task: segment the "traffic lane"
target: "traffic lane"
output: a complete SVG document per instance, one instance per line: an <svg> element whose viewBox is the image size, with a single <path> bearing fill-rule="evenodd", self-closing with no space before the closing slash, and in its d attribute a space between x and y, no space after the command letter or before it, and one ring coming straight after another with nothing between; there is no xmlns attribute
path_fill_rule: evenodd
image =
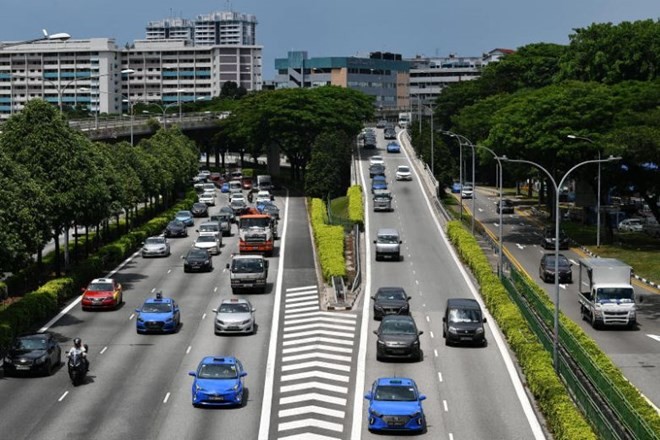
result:
<svg viewBox="0 0 660 440"><path fill-rule="evenodd" d="M452 270L456 265L429 214L418 207L425 205L424 200L409 182L399 182L393 189L394 197L397 202L394 212L381 214L372 212L370 203L370 228L373 232L379 227L399 227L404 241L403 247L406 252L402 262L373 262L371 295L381 285L401 285L412 298L410 307L417 324L425 333L421 339L426 358L422 363L406 364L378 363L375 359L376 336L368 332L367 387L374 377L408 374L417 381L422 391L438 389L438 393L431 393L425 404L425 412L429 421L429 432L434 432L436 426L440 428L437 432L456 432L460 438L490 438L493 432L489 422L496 422L503 438L532 438L533 434L525 417L500 354L495 352L495 345L476 351L482 357L481 364L488 367L488 375L466 374L466 366L473 359L462 359L460 353L445 360L443 354L446 350L440 338L442 334L441 319L447 297L470 297L469 291L459 270ZM449 412L448 408L467 401L473 414L493 414L491 406L496 405L501 410L497 417L507 416L499 419L482 416L483 424L476 424L466 427L460 418ZM444 388L441 381L451 381L455 377L465 378L465 383L457 390ZM510 422L502 425L502 419ZM481 426L478 431L474 426Z"/></svg>

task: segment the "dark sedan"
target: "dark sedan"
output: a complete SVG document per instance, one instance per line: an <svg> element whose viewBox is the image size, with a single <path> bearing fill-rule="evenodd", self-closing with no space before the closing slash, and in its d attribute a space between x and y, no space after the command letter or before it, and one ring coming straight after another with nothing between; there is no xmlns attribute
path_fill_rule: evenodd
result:
<svg viewBox="0 0 660 440"><path fill-rule="evenodd" d="M418 330L414 320L411 316L405 315L391 315L383 317L379 329L373 332L377 335L377 360L382 360L386 358L399 359L412 359L418 361L422 360L422 352L419 337L423 332Z"/></svg>
<svg viewBox="0 0 660 440"><path fill-rule="evenodd" d="M197 202L192 205L191 212L194 217L208 217L209 213L208 212L208 204L204 203Z"/></svg>
<svg viewBox="0 0 660 440"><path fill-rule="evenodd" d="M513 214L514 212L514 206L513 202L509 199L502 199L502 203L501 208L502 214ZM500 204L499 200L495 202L496 204L496 210L498 214L500 211Z"/></svg>
<svg viewBox="0 0 660 440"><path fill-rule="evenodd" d="M374 318L378 320L379 319L386 315L409 315L409 298L405 291L402 287L382 287L377 290L375 295L370 298L374 301L373 308Z"/></svg>
<svg viewBox="0 0 660 440"><path fill-rule="evenodd" d="M188 251L186 255L182 257L184 260L184 272L201 271L207 271L209 272L213 270L213 266L211 256L208 251L204 249L193 248Z"/></svg>
<svg viewBox="0 0 660 440"><path fill-rule="evenodd" d="M541 244L544 249L555 249L555 226L549 226L544 228L544 233ZM560 230L559 235L559 249L565 250L569 248L569 238L563 230Z"/></svg>
<svg viewBox="0 0 660 440"><path fill-rule="evenodd" d="M219 215L224 216L232 223L236 223L237 222L236 217L233 210L230 206L222 206L219 211Z"/></svg>
<svg viewBox="0 0 660 440"><path fill-rule="evenodd" d="M172 220L167 226L164 232L164 235L169 238L174 237L187 237L188 235L186 226L183 222L176 220Z"/></svg>
<svg viewBox="0 0 660 440"><path fill-rule="evenodd" d="M375 163L369 166L369 172L370 178L372 178L379 175L384 176L385 174L385 166L379 163Z"/></svg>
<svg viewBox="0 0 660 440"><path fill-rule="evenodd" d="M3 366L6 375L17 374L28 374L51 375L57 367L61 364L62 358L62 350L58 343L50 333L37 333L16 338L5 356Z"/></svg>
<svg viewBox="0 0 660 440"><path fill-rule="evenodd" d="M249 208L244 200L236 199L238 200L233 200L230 204L230 206L233 211L235 216L240 216Z"/></svg>
<svg viewBox="0 0 660 440"><path fill-rule="evenodd" d="M549 253L542 256L539 267L539 276L546 282L554 282L555 278L555 254ZM572 266L570 262L563 254L559 254L558 264L559 282L562 283L572 283L572 272L571 268Z"/></svg>

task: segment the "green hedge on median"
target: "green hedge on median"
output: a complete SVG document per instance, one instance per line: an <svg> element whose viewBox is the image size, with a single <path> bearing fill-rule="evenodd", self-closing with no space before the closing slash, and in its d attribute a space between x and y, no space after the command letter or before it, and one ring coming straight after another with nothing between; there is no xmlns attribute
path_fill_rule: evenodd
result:
<svg viewBox="0 0 660 440"><path fill-rule="evenodd" d="M342 226L332 226L327 224L328 220L327 215L326 205L321 199L313 198L310 202L310 216L314 239L321 268L325 280L328 281L334 276L346 277L346 267L344 253L344 230Z"/></svg>
<svg viewBox="0 0 660 440"><path fill-rule="evenodd" d="M465 230L459 221L450 221L447 228L448 235L461 257L468 265L479 283L481 294L488 309L497 322L517 358L526 378L527 383L547 421L548 426L556 440L591 439L597 438L589 425L571 399L566 389L554 371L550 354L545 350L529 327L526 321L517 307L511 300L501 282L493 272L489 262L473 236Z"/></svg>
<svg viewBox="0 0 660 440"><path fill-rule="evenodd" d="M354 185L349 187L347 191L348 201L348 216L350 221L358 224L363 226L364 220L364 204L362 188L360 185Z"/></svg>
<svg viewBox="0 0 660 440"><path fill-rule="evenodd" d="M130 232L114 242L102 247L94 254L74 267L71 271L69 276L55 279L48 282L34 291L27 293L18 301L13 303L0 312L0 347L7 347L14 336L33 330L35 326L54 316L67 301L80 293L80 289L86 285L90 280L101 276L105 269L118 265L140 247L146 237L161 234L171 219L177 211L189 208L197 199L195 192L190 192L184 199L165 212L150 220L140 227Z"/></svg>

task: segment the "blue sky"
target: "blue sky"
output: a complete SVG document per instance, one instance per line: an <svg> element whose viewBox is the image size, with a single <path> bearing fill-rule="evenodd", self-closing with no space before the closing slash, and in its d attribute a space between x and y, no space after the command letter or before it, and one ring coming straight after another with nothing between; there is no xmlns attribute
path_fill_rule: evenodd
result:
<svg viewBox="0 0 660 440"><path fill-rule="evenodd" d="M264 48L264 79L272 79L274 74L273 59L286 57L289 50L306 50L311 57L361 55L380 50L401 53L404 57L423 56L445 56L451 53L466 56L477 56L494 48L514 48L539 41L568 44L568 37L574 28L586 27L593 23L629 21L660 18L660 0L398 0L236 0L231 2L203 0L0 0L0 40L25 40L38 37L44 27L50 32L68 32L73 38L114 37L119 45L144 38L146 22L173 16L188 18L215 11L230 10L257 15L257 40Z"/></svg>

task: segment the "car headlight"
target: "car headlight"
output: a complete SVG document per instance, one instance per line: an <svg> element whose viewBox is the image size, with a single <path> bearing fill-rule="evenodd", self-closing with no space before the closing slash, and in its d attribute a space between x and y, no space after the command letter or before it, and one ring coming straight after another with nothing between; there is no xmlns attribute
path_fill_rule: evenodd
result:
<svg viewBox="0 0 660 440"><path fill-rule="evenodd" d="M636 317L636 312L635 310L631 310L630 312L629 310L629 318L631 319L635 319Z"/></svg>
<svg viewBox="0 0 660 440"><path fill-rule="evenodd" d="M11 364L13 363L12 359L9 357L5 357L4 362L4 363Z"/></svg>
<svg viewBox="0 0 660 440"><path fill-rule="evenodd" d="M170 317L166 319L166 323L167 321L168 323L173 321L173 317Z"/></svg>
<svg viewBox="0 0 660 440"><path fill-rule="evenodd" d="M203 388L196 383L195 386L195 392L203 392L204 390Z"/></svg>
<svg viewBox="0 0 660 440"><path fill-rule="evenodd" d="M240 388L240 383L236 383L233 387L232 390L234 391L238 391Z"/></svg>
<svg viewBox="0 0 660 440"><path fill-rule="evenodd" d="M143 323L145 322L143 318L139 317L137 319L138 322Z"/></svg>
<svg viewBox="0 0 660 440"><path fill-rule="evenodd" d="M386 346L387 344L383 341L379 339L377 341L377 345L382 346Z"/></svg>
<svg viewBox="0 0 660 440"><path fill-rule="evenodd" d="M109 300L113 300L114 298L112 295L110 296L108 296L104 299Z"/></svg>
<svg viewBox="0 0 660 440"><path fill-rule="evenodd" d="M456 327L450 326L448 328L448 332L453 334L457 334L458 333L458 329Z"/></svg>
<svg viewBox="0 0 660 440"><path fill-rule="evenodd" d="M34 363L37 364L41 364L45 362L48 356L44 355L40 357L36 359L35 359Z"/></svg>
<svg viewBox="0 0 660 440"><path fill-rule="evenodd" d="M369 412L370 414L376 417L380 418L382 417L382 413L380 413L377 411L371 408L370 407Z"/></svg>
<svg viewBox="0 0 660 440"><path fill-rule="evenodd" d="M485 330L481 327L480 327L476 329L475 333L478 334L482 334L484 331Z"/></svg>
<svg viewBox="0 0 660 440"><path fill-rule="evenodd" d="M245 325L250 323L252 321L248 319L248 320L243 321L241 324L241 325Z"/></svg>
<svg viewBox="0 0 660 440"><path fill-rule="evenodd" d="M378 310L382 310L383 309L381 305L376 304L375 303L374 308Z"/></svg>
<svg viewBox="0 0 660 440"><path fill-rule="evenodd" d="M223 322L225 321L219 320L215 321L218 323L216 324L222 325L226 324Z"/></svg>
<svg viewBox="0 0 660 440"><path fill-rule="evenodd" d="M414 346L418 346L420 345L420 341L418 340L414 340L416 341L413 341L412 345Z"/></svg>

